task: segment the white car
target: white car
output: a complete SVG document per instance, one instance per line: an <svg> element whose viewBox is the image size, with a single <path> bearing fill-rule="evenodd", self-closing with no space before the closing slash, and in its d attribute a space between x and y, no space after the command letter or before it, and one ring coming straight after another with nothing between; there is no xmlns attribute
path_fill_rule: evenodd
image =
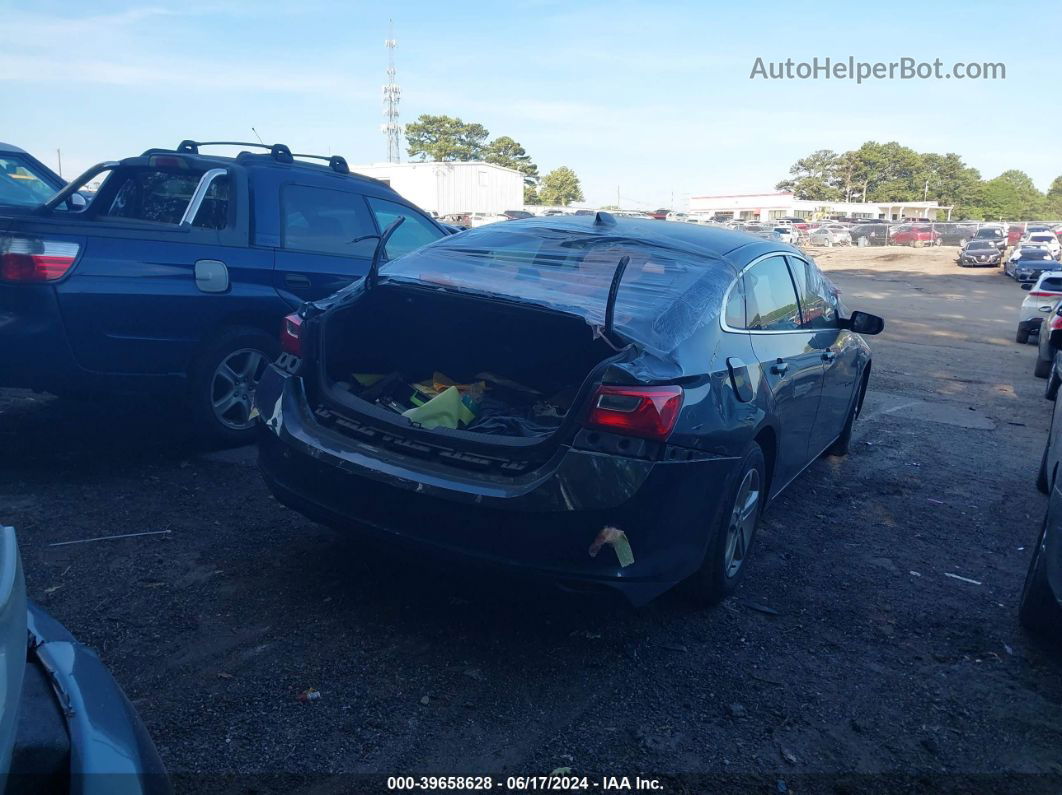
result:
<svg viewBox="0 0 1062 795"><path fill-rule="evenodd" d="M1053 257L1057 259L1062 251L1062 244L1060 244L1057 236L1051 232L1035 232L1026 235L1018 244L1022 246L1033 245L1038 245L1042 244L1048 248Z"/></svg>
<svg viewBox="0 0 1062 795"><path fill-rule="evenodd" d="M1030 282L1022 285L1022 290L1028 290L1020 309L1016 337L1016 342L1023 344L1028 342L1029 335L1038 333L1043 319L1054 309L1062 298L1062 271L1048 271L1041 274L1035 283Z"/></svg>
<svg viewBox="0 0 1062 795"><path fill-rule="evenodd" d="M781 241L794 246L798 245L800 236L799 231L794 227L786 225L777 225L773 227L773 231Z"/></svg>

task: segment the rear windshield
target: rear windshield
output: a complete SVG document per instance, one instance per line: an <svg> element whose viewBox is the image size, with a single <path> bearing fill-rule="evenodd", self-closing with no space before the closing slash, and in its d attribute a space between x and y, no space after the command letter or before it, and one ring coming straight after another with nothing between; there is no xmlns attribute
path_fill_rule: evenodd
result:
<svg viewBox="0 0 1062 795"><path fill-rule="evenodd" d="M117 218L171 225L178 225L182 220L204 173L177 169L163 169L151 167L127 167L113 171L101 191L102 201L96 202L101 217ZM222 229L227 225L230 197L230 179L226 174L214 178L192 222L192 226L213 229Z"/></svg>
<svg viewBox="0 0 1062 795"><path fill-rule="evenodd" d="M1055 292L1062 292L1062 277L1050 277L1048 278L1044 278L1041 282L1038 289Z"/></svg>
<svg viewBox="0 0 1062 795"><path fill-rule="evenodd" d="M1048 243L1052 242L1055 238L1046 234L1035 234L1030 237L1030 241L1035 242L1041 242Z"/></svg>
<svg viewBox="0 0 1062 795"><path fill-rule="evenodd" d="M41 205L61 187L62 183L57 184L53 176L17 153L2 153L0 157L0 203L17 206L34 207Z"/></svg>
<svg viewBox="0 0 1062 795"><path fill-rule="evenodd" d="M603 326L611 282L622 257L629 257L615 305L614 325L618 332L656 354L667 356L699 327L718 315L723 293L734 275L733 269L722 261L675 250L643 241L539 226L519 228L508 224L479 227L424 247L388 264L382 274L389 280L435 285L500 297L578 315L594 326Z"/></svg>
<svg viewBox="0 0 1062 795"><path fill-rule="evenodd" d="M997 229L983 229L978 231L976 236L979 238L998 238L1003 236L1002 231Z"/></svg>
<svg viewBox="0 0 1062 795"><path fill-rule="evenodd" d="M983 249L991 249L995 250L995 246L989 241L977 241L969 243L968 250Z"/></svg>
<svg viewBox="0 0 1062 795"><path fill-rule="evenodd" d="M1043 259L1049 259L1051 256L1048 250L1044 248L1032 248L1022 247L1020 250L1020 255L1022 258Z"/></svg>

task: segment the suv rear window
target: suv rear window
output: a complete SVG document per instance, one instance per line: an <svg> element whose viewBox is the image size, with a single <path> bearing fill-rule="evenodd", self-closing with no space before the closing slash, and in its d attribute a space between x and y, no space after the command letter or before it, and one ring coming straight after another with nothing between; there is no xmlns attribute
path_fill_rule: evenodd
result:
<svg viewBox="0 0 1062 795"><path fill-rule="evenodd" d="M204 174L180 170L166 170L147 167L122 169L114 172L108 180L107 192L113 196L100 216L172 225L180 223ZM230 199L230 180L226 174L214 178L192 222L193 226L209 229L223 229L227 225Z"/></svg>
<svg viewBox="0 0 1062 795"><path fill-rule="evenodd" d="M1062 292L1062 277L1050 277L1042 280L1038 289L1055 292Z"/></svg>
<svg viewBox="0 0 1062 795"><path fill-rule="evenodd" d="M394 259L427 244L443 237L445 233L417 212L398 203L371 197L367 198L382 233L398 216L404 216L406 220L393 234L389 241L385 252L388 259Z"/></svg>
<svg viewBox="0 0 1062 795"><path fill-rule="evenodd" d="M376 245L375 231L363 194L294 184L283 187L281 194L282 248L329 254L367 257L372 255Z"/></svg>

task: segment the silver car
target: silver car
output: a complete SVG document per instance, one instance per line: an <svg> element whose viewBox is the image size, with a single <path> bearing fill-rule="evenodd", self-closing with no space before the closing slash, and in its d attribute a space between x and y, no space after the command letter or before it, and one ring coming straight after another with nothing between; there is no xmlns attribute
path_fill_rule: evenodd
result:
<svg viewBox="0 0 1062 795"><path fill-rule="evenodd" d="M825 224L810 231L809 236L809 241L811 245L830 247L835 246L851 244L851 237L847 227L839 224Z"/></svg>

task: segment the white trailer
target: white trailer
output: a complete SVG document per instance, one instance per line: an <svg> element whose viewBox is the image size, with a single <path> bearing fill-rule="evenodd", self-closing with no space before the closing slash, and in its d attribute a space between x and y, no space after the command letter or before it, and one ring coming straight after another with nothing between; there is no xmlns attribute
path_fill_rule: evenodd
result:
<svg viewBox="0 0 1062 795"><path fill-rule="evenodd" d="M441 216L459 213L481 213L494 214L523 208L523 176L521 172L493 164L478 161L456 162L427 162L389 163L349 166L353 172L385 181L405 198L425 210Z"/></svg>

